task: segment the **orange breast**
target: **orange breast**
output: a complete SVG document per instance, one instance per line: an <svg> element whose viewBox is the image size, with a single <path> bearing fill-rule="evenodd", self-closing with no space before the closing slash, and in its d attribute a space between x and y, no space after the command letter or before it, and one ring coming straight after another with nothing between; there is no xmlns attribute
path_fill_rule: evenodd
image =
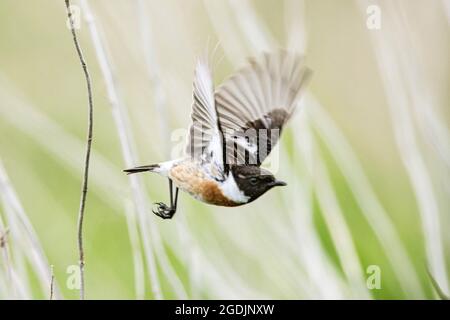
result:
<svg viewBox="0 0 450 320"><path fill-rule="evenodd" d="M202 199L204 202L220 206L225 206L229 207L234 206L241 205L229 199L224 195L219 187L218 183L215 181L205 181L200 184L199 189L202 195Z"/></svg>
<svg viewBox="0 0 450 320"><path fill-rule="evenodd" d="M214 180L209 177L202 171L200 166L191 162L183 162L171 169L169 173L169 176L177 187L190 194L197 199L210 204L221 206L238 206L239 204L227 198L222 192L217 181Z"/></svg>

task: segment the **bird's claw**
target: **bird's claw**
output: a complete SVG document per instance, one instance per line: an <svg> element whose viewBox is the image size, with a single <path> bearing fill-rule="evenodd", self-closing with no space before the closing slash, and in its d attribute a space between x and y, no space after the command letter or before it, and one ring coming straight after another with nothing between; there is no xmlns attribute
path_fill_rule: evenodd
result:
<svg viewBox="0 0 450 320"><path fill-rule="evenodd" d="M161 202L158 202L154 204L157 206L156 211L152 209L152 212L156 215L164 219L171 219L175 212L175 209L170 207L165 204Z"/></svg>

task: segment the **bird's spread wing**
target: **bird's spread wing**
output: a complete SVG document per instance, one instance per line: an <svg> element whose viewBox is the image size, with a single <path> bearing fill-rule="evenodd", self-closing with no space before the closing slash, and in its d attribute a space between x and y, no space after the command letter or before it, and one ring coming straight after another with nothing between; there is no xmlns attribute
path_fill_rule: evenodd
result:
<svg viewBox="0 0 450 320"><path fill-rule="evenodd" d="M312 72L304 64L303 58L281 51L273 54L266 54L259 60L251 59L249 65L239 71L218 88L215 93L211 73L207 63L201 60L197 64L195 74L192 113L192 122L189 132L187 147L187 153L193 158L205 161L209 161L216 165L220 172L227 172L230 165L237 164L255 165L259 166L269 154L278 141L283 128L294 112L302 91Z"/></svg>
<svg viewBox="0 0 450 320"><path fill-rule="evenodd" d="M220 130L220 125L215 105L214 94L214 88L212 76L209 66L206 60L200 59L197 63L195 70L195 74L193 88L193 101L191 117L192 121L189 130L186 151L187 155L196 160L211 162L215 165L220 172L224 171L222 137Z"/></svg>
<svg viewBox="0 0 450 320"><path fill-rule="evenodd" d="M227 164L241 164L260 165L269 154L278 141L283 127L290 118L295 110L302 90L310 77L311 71L305 67L303 58L283 51L273 54L265 54L260 60L250 59L250 64L239 71L218 88L215 94L215 101L220 127L223 133L226 146L225 155Z"/></svg>

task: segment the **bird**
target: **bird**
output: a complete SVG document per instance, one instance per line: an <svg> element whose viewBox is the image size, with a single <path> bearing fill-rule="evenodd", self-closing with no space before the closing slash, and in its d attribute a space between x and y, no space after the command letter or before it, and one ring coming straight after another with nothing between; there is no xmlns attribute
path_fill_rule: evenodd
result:
<svg viewBox="0 0 450 320"><path fill-rule="evenodd" d="M305 64L305 57L283 50L262 54L256 58L250 58L245 66L237 71L215 89L212 72L207 58L200 56L195 66L193 86L193 98L191 114L191 122L188 132L184 157L155 164L140 166L123 170L128 174L147 172L157 173L169 180L170 205L158 201L153 213L164 219L171 219L177 210L178 194L180 189L202 202L216 206L235 207L247 204L257 199L269 190L278 186L287 186L285 182L276 179L270 171L261 167L262 163L276 145L285 126L296 110L305 87L311 77L312 72Z"/></svg>

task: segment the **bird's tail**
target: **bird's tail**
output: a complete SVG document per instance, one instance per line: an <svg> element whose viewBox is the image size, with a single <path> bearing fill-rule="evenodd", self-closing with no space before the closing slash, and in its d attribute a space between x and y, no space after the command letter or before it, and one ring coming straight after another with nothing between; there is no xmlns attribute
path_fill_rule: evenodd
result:
<svg viewBox="0 0 450 320"><path fill-rule="evenodd" d="M138 166L138 167L122 170L125 172L129 175L130 174L138 173L142 172L146 172L150 171L151 172L156 170L160 168L160 165L158 164L151 164L153 165Z"/></svg>

